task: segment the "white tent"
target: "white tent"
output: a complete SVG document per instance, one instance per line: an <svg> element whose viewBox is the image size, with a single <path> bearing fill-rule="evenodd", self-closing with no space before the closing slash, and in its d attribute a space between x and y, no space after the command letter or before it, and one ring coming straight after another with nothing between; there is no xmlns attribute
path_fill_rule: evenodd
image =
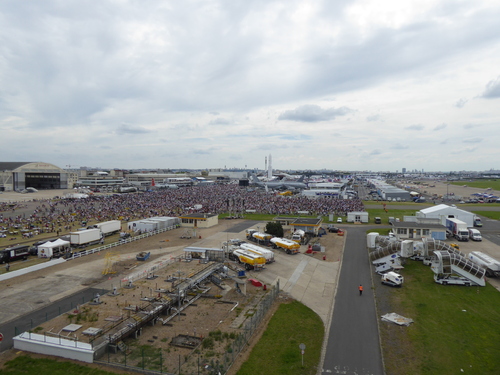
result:
<svg viewBox="0 0 500 375"><path fill-rule="evenodd" d="M51 258L56 254L60 255L70 248L70 242L60 239L58 239L52 242L47 242L42 245L38 246L38 258Z"/></svg>

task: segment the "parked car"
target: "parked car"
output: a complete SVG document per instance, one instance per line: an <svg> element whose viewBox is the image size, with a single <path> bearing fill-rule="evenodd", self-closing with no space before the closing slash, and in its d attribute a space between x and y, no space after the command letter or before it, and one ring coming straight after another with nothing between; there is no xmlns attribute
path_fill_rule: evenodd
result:
<svg viewBox="0 0 500 375"><path fill-rule="evenodd" d="M332 225L329 225L328 227L328 231L332 233L337 233L339 230L340 229Z"/></svg>
<svg viewBox="0 0 500 375"><path fill-rule="evenodd" d="M342 218L340 217L337 218L337 223L342 223Z"/></svg>

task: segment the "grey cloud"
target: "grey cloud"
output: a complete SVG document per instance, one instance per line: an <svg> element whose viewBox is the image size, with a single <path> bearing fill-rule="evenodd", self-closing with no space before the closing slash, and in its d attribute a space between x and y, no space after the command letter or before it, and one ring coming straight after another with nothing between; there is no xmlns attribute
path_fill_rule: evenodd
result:
<svg viewBox="0 0 500 375"><path fill-rule="evenodd" d="M396 143L396 144L389 148L394 149L407 149L410 147L407 145L401 145L400 143Z"/></svg>
<svg viewBox="0 0 500 375"><path fill-rule="evenodd" d="M278 120L287 120L301 122L318 122L332 120L339 116L344 116L354 111L346 107L322 109L319 105L302 105L293 110L288 110L282 113L278 118Z"/></svg>
<svg viewBox="0 0 500 375"><path fill-rule="evenodd" d="M487 85L485 90L482 95L483 98L491 99L494 98L500 98L500 77L498 77L494 80L490 81Z"/></svg>
<svg viewBox="0 0 500 375"><path fill-rule="evenodd" d="M376 149L372 151L368 154L371 156L380 155L382 152L380 150Z"/></svg>
<svg viewBox="0 0 500 375"><path fill-rule="evenodd" d="M466 124L462 127L465 129L471 129L476 128L481 126L482 125L474 124Z"/></svg>
<svg viewBox="0 0 500 375"><path fill-rule="evenodd" d="M447 127L447 124L443 123L441 124L436 126L433 130L436 131L444 129Z"/></svg>
<svg viewBox="0 0 500 375"><path fill-rule="evenodd" d="M142 134L151 133L151 131L139 126L132 126L124 124L123 123L115 132L121 135L124 134Z"/></svg>
<svg viewBox="0 0 500 375"><path fill-rule="evenodd" d="M404 129L409 130L421 131L422 130L425 128L423 125L419 124L413 124L415 125L411 125L404 128Z"/></svg>
<svg viewBox="0 0 500 375"><path fill-rule="evenodd" d="M209 125L229 125L231 122L229 120L222 118L218 118L209 122Z"/></svg>
<svg viewBox="0 0 500 375"><path fill-rule="evenodd" d="M462 98L458 100L455 104L456 107L459 108L463 108L468 101L468 99Z"/></svg>
<svg viewBox="0 0 500 375"><path fill-rule="evenodd" d="M472 138L463 140L464 143L479 143L483 141L483 138L477 137L476 138Z"/></svg>
<svg viewBox="0 0 500 375"><path fill-rule="evenodd" d="M282 149L287 149L290 147L286 144L260 144L262 145L258 145L257 148L259 150L265 150Z"/></svg>
<svg viewBox="0 0 500 375"><path fill-rule="evenodd" d="M370 122L376 121L379 121L381 118L381 116L377 114L378 115L376 115L369 116L365 119Z"/></svg>

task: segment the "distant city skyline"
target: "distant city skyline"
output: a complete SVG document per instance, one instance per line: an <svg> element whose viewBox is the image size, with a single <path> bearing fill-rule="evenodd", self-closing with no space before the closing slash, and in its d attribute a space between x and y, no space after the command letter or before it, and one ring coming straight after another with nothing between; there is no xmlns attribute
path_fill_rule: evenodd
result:
<svg viewBox="0 0 500 375"><path fill-rule="evenodd" d="M236 168L265 169L265 157L271 153L274 170L327 169L361 171L391 171L402 170L449 171L498 169L500 134L500 3L492 1L457 2L452 0L400 1L357 0L346 2L295 0L232 2L214 0L179 2L170 0L141 2L103 0L92 4L79 0L68 2L49 0L41 2L1 2L0 9L3 30L0 34L0 145L4 161L44 161L62 167L92 165L108 168Z"/></svg>

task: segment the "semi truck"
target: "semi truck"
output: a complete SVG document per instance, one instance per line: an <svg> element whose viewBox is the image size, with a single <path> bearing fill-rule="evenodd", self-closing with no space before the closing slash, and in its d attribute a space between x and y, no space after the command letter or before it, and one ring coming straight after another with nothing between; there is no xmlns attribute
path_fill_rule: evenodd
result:
<svg viewBox="0 0 500 375"><path fill-rule="evenodd" d="M288 239L276 237L270 240L270 241L273 245L274 248L278 248L283 250L288 254L296 254L298 253L300 248L300 244L297 243Z"/></svg>
<svg viewBox="0 0 500 375"><path fill-rule="evenodd" d="M474 241L482 241L482 237L480 231L476 229L472 228L470 228L468 229L469 233L469 238Z"/></svg>
<svg viewBox="0 0 500 375"><path fill-rule="evenodd" d="M94 228L99 228L104 236L109 236L116 233L120 232L121 228L121 221L117 220L110 220L112 221L108 221L95 224Z"/></svg>
<svg viewBox="0 0 500 375"><path fill-rule="evenodd" d="M244 264L247 270L259 270L263 269L266 262L266 259L262 256L243 249L236 249L229 254L229 260L239 261L237 262Z"/></svg>
<svg viewBox="0 0 500 375"><path fill-rule="evenodd" d="M262 256L266 259L266 263L271 263L275 261L274 257L274 253L272 250L266 249L256 245L247 243L240 243L239 246L240 248L257 254L258 255Z"/></svg>
<svg viewBox="0 0 500 375"><path fill-rule="evenodd" d="M29 249L30 251L30 246L26 245L16 245L4 249L0 251L0 264L7 263L17 260L21 259L26 260L30 254Z"/></svg>
<svg viewBox="0 0 500 375"><path fill-rule="evenodd" d="M300 244L302 243L305 237L305 231L301 230L296 230L292 235L292 241L293 241Z"/></svg>
<svg viewBox="0 0 500 375"><path fill-rule="evenodd" d="M98 228L94 228L92 229L88 229L80 231L70 233L70 242L72 247L84 247L99 243L102 237L101 230Z"/></svg>
<svg viewBox="0 0 500 375"><path fill-rule="evenodd" d="M446 221L446 229L449 236L453 236L455 238L459 241L468 241L469 237L469 232L466 223L460 220L453 218L447 218Z"/></svg>
<svg viewBox="0 0 500 375"><path fill-rule="evenodd" d="M267 245L273 236L269 234L262 232L260 232L254 229L250 229L248 230L247 231L247 239L251 241L256 242L260 244L264 244Z"/></svg>
<svg viewBox="0 0 500 375"><path fill-rule="evenodd" d="M486 269L486 277L500 277L500 261L495 259L490 256L479 251L472 251L468 256L469 259L478 265Z"/></svg>

